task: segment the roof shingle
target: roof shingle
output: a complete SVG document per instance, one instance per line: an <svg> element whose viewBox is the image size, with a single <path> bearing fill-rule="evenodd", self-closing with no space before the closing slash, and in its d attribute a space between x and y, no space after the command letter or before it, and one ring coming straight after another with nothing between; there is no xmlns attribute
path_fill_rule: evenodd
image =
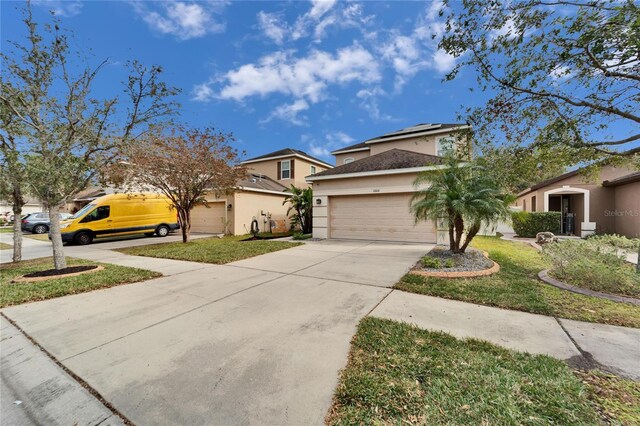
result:
<svg viewBox="0 0 640 426"><path fill-rule="evenodd" d="M398 149L393 149L374 155L315 174L309 178L317 177L377 171L403 169L443 164L443 158L431 155Z"/></svg>

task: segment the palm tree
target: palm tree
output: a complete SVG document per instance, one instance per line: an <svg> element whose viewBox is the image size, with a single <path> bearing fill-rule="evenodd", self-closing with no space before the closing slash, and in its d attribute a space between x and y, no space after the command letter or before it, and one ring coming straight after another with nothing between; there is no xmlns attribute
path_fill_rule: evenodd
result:
<svg viewBox="0 0 640 426"><path fill-rule="evenodd" d="M289 203L290 205L287 211L288 216L292 210L295 212L291 217L292 226L299 225L303 234L308 234L312 232L312 217L313 195L312 188L308 188L304 189L297 187L292 184L291 187L286 190L289 193L283 202L283 205Z"/></svg>
<svg viewBox="0 0 640 426"><path fill-rule="evenodd" d="M445 158L445 167L437 170L422 172L413 183L417 188L428 184L428 188L418 190L412 198L411 208L414 213L416 221L425 220L444 220L448 228L450 250L455 253L464 253L469 244L481 229L482 225L489 225L508 218L509 214L508 204L512 199L501 191L493 178L483 167L475 163L460 163L454 154Z"/></svg>

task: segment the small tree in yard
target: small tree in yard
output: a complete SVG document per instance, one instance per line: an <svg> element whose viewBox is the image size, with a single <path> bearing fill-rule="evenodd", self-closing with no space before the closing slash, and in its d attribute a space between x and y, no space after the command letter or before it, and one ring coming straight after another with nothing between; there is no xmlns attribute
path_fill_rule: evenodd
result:
<svg viewBox="0 0 640 426"><path fill-rule="evenodd" d="M217 132L211 128L200 130L188 130L178 125L167 135L158 128L153 130L128 151L128 164L121 164L118 168L123 176L127 186L158 190L171 201L177 213L182 232L182 239L185 243L190 241L191 210L198 205L207 205L205 195L210 192L221 194L232 192L238 181L246 175L246 169L239 165L238 151L228 144L234 140L231 134Z"/></svg>
<svg viewBox="0 0 640 426"><path fill-rule="evenodd" d="M293 211L295 212L291 217L291 222L292 226L299 225L303 234L310 234L312 231L312 223L313 193L311 187L304 189L297 187L292 184L290 188L286 190L288 193L282 205L289 203L290 205L287 211L287 216Z"/></svg>
<svg viewBox="0 0 640 426"><path fill-rule="evenodd" d="M423 172L414 180L414 185L418 188L425 185L430 185L425 189L418 190L412 199L412 210L415 215L416 221L425 220L444 220L448 228L450 250L454 253L464 253L470 243L480 230L482 225L488 225L509 218L508 204L512 199L503 193L488 172L482 167L474 163L461 164L455 156L451 155L446 158L444 167L436 170Z"/></svg>
<svg viewBox="0 0 640 426"><path fill-rule="evenodd" d="M118 159L123 147L129 145L156 120L173 114L177 105L171 100L177 89L169 87L159 79L162 69L157 66L148 68L135 61L128 64L130 73L124 85L124 100L117 97L103 99L93 98L96 77L108 62L103 62L94 68L70 62L73 57L66 35L60 30L58 21L45 25L41 32L31 13L31 6L28 2L24 12L27 34L26 43L12 42L14 50L1 53L3 64L0 99L3 113L7 113L15 123L19 123L24 132L19 135L26 145L23 155L26 165L25 170L30 192L41 200L48 210L50 218L50 235L53 247L55 270L65 269L66 264L60 231L59 212L64 203L95 180L105 167ZM124 103L128 109L121 113L116 111L116 107Z"/></svg>

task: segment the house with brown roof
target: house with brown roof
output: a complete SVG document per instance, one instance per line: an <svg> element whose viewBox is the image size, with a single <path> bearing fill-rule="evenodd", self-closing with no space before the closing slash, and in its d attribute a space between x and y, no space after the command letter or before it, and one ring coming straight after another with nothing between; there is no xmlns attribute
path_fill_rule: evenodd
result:
<svg viewBox="0 0 640 426"><path fill-rule="evenodd" d="M437 222L416 222L410 208L411 198L416 191L413 182L420 172L442 167L442 156L448 151L456 148L463 141L459 136L470 127L463 124L427 124L423 123L379 136L332 152L336 159L336 167L307 177L307 181L313 185L314 195L313 234L315 238L380 240L384 241L446 243L448 238L446 229L439 229Z"/></svg>
<svg viewBox="0 0 640 426"><path fill-rule="evenodd" d="M605 164L601 168L598 180L594 181L585 175L581 168L539 183L519 193L515 204L524 211L560 211L562 215L561 232L567 235L574 235L583 237L596 233L615 233L631 237L640 237L640 171Z"/></svg>
<svg viewBox="0 0 640 426"><path fill-rule="evenodd" d="M248 172L247 177L238 182L235 191L231 194L221 194L211 193L207 195L207 206L202 205L194 208L191 213L192 225L191 232L214 233L227 233L235 235L250 234L253 220L257 220L260 232L283 232L289 230L290 222L287 212L289 206L283 203L287 195L285 191L293 185L304 188L308 187L305 176L312 175L329 169L333 166L302 151L286 148L242 161Z"/></svg>

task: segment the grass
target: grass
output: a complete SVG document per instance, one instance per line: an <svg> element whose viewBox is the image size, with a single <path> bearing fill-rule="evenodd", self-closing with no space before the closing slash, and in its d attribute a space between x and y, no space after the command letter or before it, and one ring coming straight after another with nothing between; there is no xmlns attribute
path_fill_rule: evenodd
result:
<svg viewBox="0 0 640 426"><path fill-rule="evenodd" d="M478 237L471 243L474 247L488 252L491 258L501 265L501 271L488 277L447 279L426 277L407 274L394 287L399 290L474 303L576 320L640 328L640 307L577 294L555 288L541 282L537 277L538 272L549 267L538 251L523 243L506 241L495 237Z"/></svg>
<svg viewBox="0 0 640 426"><path fill-rule="evenodd" d="M543 355L532 355L511 351L479 340L459 340L448 334L423 330L410 325L392 321L368 317L362 320L353 339L349 362L341 377L327 421L331 425L377 424L382 425L426 424L431 425L540 425L547 424L598 425L600 420L594 402L589 399L588 389L565 363Z"/></svg>
<svg viewBox="0 0 640 426"><path fill-rule="evenodd" d="M0 233L11 233L13 232L13 228L12 226L8 226L8 227L3 226L1 227L0 228Z"/></svg>
<svg viewBox="0 0 640 426"><path fill-rule="evenodd" d="M53 258L45 258L0 265L0 274L2 278L0 282L0 307L4 307L29 302L42 300L104 288L112 287L117 285L142 281L161 276L162 274L146 270L69 258L67 261L69 266L82 265L93 265L98 264L104 266L103 270L93 273L28 283L10 283L11 279L30 273L53 268Z"/></svg>
<svg viewBox="0 0 640 426"><path fill-rule="evenodd" d="M0 242L0 250L7 250L12 248L12 245L5 243Z"/></svg>
<svg viewBox="0 0 640 426"><path fill-rule="evenodd" d="M580 371L574 372L582 381L588 389L589 398L595 406L603 420L611 424L636 425L640 425L640 383L597 371L584 372Z"/></svg>
<svg viewBox="0 0 640 426"><path fill-rule="evenodd" d="M175 242L117 249L117 251L130 255L134 255L218 264L223 264L256 256L297 246L301 244L288 242L267 240L243 241L248 236L233 236L221 238L205 238L194 240L188 243Z"/></svg>
<svg viewBox="0 0 640 426"><path fill-rule="evenodd" d="M50 241L49 238L49 234L24 234L23 236L26 238L30 238L36 240L48 242Z"/></svg>

